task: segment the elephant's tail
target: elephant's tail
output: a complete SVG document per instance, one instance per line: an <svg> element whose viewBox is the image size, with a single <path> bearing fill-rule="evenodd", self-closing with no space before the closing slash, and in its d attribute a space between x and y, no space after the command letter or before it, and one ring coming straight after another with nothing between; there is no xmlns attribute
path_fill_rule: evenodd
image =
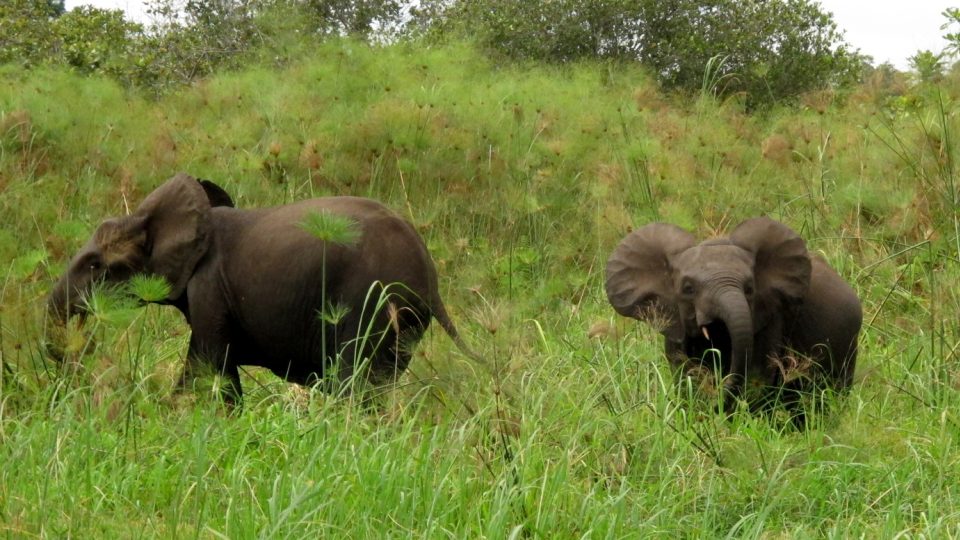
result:
<svg viewBox="0 0 960 540"><path fill-rule="evenodd" d="M441 326L461 352L476 362L483 363L482 358L469 347L460 335L455 325L447 312L444 304L437 293L435 293L432 307L433 315Z"/></svg>

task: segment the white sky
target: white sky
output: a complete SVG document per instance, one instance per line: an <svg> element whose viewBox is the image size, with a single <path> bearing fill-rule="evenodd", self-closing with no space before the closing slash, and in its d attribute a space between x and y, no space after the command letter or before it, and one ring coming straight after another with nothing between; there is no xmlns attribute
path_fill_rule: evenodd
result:
<svg viewBox="0 0 960 540"><path fill-rule="evenodd" d="M825 11L832 12L839 27L846 31L846 41L874 58L874 65L887 61L902 69L908 69L907 59L919 50L931 50L937 54L948 44L941 38L945 31L939 28L947 19L940 14L948 7L960 7L960 0L819 0ZM960 29L952 27L953 33Z"/></svg>
<svg viewBox="0 0 960 540"><path fill-rule="evenodd" d="M846 31L846 40L865 54L872 56L877 64L888 61L901 69L908 69L907 58L924 48L939 53L947 44L942 38L943 32L939 27L947 20L940 14L948 7L960 7L960 0L819 0L825 11L832 12L839 27ZM66 0L67 9L83 4L122 9L133 19L147 23L144 4L141 0Z"/></svg>

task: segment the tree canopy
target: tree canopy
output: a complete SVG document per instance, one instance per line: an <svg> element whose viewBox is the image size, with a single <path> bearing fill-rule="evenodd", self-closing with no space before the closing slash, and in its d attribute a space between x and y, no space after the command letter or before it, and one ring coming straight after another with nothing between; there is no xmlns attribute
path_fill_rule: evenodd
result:
<svg viewBox="0 0 960 540"><path fill-rule="evenodd" d="M791 99L807 91L844 84L859 78L865 60L845 42L832 17L811 0L555 0L546 3L520 0L232 0L199 1L153 0L148 4L157 24L149 30L124 19L121 12L83 6L65 14L62 3L48 0L12 0L0 8L0 62L33 65L46 62L63 63L85 71L104 71L133 85L160 88L207 75L214 70L234 66L247 54L264 48L282 52L294 39L304 43L334 35L350 35L372 40L415 39L433 43L446 40L469 40L502 61L562 63L587 59L640 62L649 68L665 88L689 91L708 91L720 96L740 95L750 107Z"/></svg>
<svg viewBox="0 0 960 540"><path fill-rule="evenodd" d="M419 30L429 35L442 36L453 34L473 36L483 47L505 58L557 62L566 62L586 58L605 58L623 61L639 61L654 71L664 87L694 91L706 88L721 95L743 94L751 106L791 98L807 91L853 81L859 77L864 59L844 41L831 15L809 0L557 0L549 2L528 2L518 0L430 0L420 10Z"/></svg>

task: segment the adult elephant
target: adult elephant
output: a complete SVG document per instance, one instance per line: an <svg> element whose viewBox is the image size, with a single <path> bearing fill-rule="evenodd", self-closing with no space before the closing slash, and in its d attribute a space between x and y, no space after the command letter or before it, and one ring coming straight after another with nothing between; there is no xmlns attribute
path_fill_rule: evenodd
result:
<svg viewBox="0 0 960 540"><path fill-rule="evenodd" d="M190 383L204 363L226 377L222 395L228 403L238 403L242 394L238 370L239 365L263 366L292 383L309 384L323 380L345 383L360 365L366 366L366 377L378 384L403 371L411 360L411 346L422 337L433 316L462 350L467 351L439 296L436 270L421 238L410 224L374 200L354 197L317 198L272 208L237 210L228 194L216 184L180 173L150 193L132 215L105 220L76 255L48 298L48 313L57 326L85 310L84 298L96 282L121 282L139 273L161 276L169 283L169 294L159 303L177 306L192 328L188 352L178 389ZM309 232L304 224L314 217L317 222L339 223L345 238L321 240L324 231Z"/></svg>
<svg viewBox="0 0 960 540"><path fill-rule="evenodd" d="M857 354L857 342L862 320L862 308L855 292L823 259L809 254L801 237L785 225L765 217L750 219L736 227L728 238L712 239L698 244L694 236L679 227L664 223L649 224L626 235L608 260L606 271L606 290L610 303L619 314L655 324L664 337L666 355L674 366L685 371L696 366L719 371L727 394L727 410L743 392L746 381L766 389L752 405L763 409L779 394L787 404L796 405L800 393L825 387L841 391L851 386ZM802 413L795 411L797 421L803 421Z"/></svg>

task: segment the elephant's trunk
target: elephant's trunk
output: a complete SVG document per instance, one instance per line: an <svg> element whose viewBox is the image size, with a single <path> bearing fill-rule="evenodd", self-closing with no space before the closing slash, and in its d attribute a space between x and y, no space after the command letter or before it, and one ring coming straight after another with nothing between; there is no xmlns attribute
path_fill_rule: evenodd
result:
<svg viewBox="0 0 960 540"><path fill-rule="evenodd" d="M728 399L734 399L740 396L753 353L754 337L752 315L749 304L742 290L732 288L721 292L718 296L718 311L719 319L725 324L730 340L730 353L728 373L725 373L724 386L728 393Z"/></svg>
<svg viewBox="0 0 960 540"><path fill-rule="evenodd" d="M80 292L74 287L67 283L67 279L65 275L59 280L47 299L45 328L46 350L49 355L56 360L62 361L64 356L64 341L66 326L71 316L79 315L82 321L86 314L83 305L79 300Z"/></svg>
<svg viewBox="0 0 960 540"><path fill-rule="evenodd" d="M64 325L69 317L70 309L65 291L66 289L61 280L50 294L47 300L47 319L50 323Z"/></svg>

